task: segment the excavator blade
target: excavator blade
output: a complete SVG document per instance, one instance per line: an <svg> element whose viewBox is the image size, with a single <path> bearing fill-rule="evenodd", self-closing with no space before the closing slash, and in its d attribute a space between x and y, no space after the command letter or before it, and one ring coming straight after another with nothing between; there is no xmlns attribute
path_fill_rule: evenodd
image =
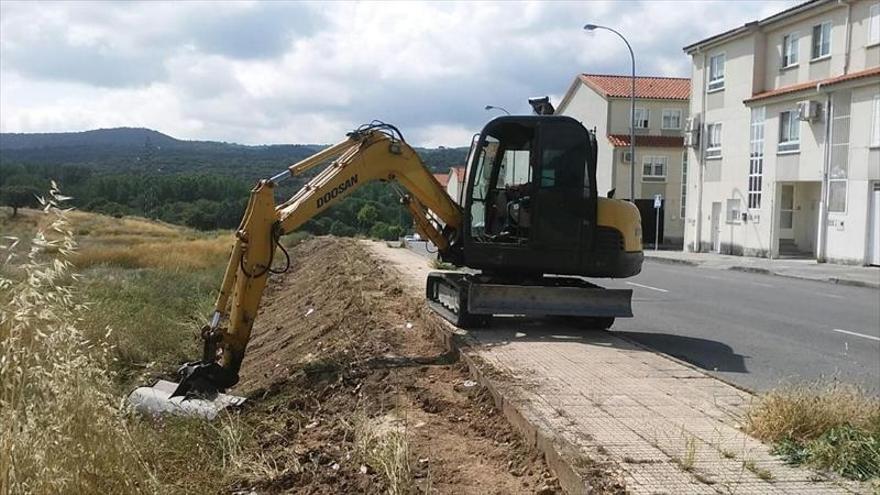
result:
<svg viewBox="0 0 880 495"><path fill-rule="evenodd" d="M606 289L599 287L516 286L499 284L472 284L469 293L469 311L475 314L517 314L533 316L549 315L556 316L613 317L633 317L631 304L632 289Z"/></svg>
<svg viewBox="0 0 880 495"><path fill-rule="evenodd" d="M195 396L173 395L178 388L177 383L160 379L153 387L139 387L128 396L128 402L134 410L147 415L158 416L167 414L194 417L210 420L214 419L221 411L230 406L239 406L247 400L243 397L220 393L203 396Z"/></svg>
<svg viewBox="0 0 880 495"><path fill-rule="evenodd" d="M609 327L617 317L632 317L632 289L606 289L579 278L548 276L524 284L496 281L465 273L447 272L430 272L427 279L426 293L429 306L453 324L462 328L485 327L492 315L558 316L582 317L603 319L605 328Z"/></svg>

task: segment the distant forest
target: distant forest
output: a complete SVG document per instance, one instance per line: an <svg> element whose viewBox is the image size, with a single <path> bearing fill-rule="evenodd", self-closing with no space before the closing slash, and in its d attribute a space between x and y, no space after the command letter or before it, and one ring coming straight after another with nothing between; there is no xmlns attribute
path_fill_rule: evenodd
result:
<svg viewBox="0 0 880 495"><path fill-rule="evenodd" d="M135 215L206 230L235 228L239 224L250 190L257 180L271 176L292 164L322 149L322 145L283 145L249 146L217 142L183 141L149 129L120 128L73 133L36 134L0 134L0 204L16 208L36 205L35 197L46 192L50 180L57 180L65 194L73 197L71 204L79 209L117 216ZM384 184L366 185L341 202L306 224L303 229L315 234L360 235L391 239L411 230L411 220L394 192ZM446 172L451 166L464 164L467 148L416 149L432 172ZM287 180L278 188L277 200L282 201L299 189L310 177Z"/></svg>

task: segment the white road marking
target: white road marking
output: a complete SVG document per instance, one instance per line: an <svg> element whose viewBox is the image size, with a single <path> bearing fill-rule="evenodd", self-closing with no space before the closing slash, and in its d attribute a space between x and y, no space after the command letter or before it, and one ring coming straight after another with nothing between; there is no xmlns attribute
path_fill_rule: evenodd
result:
<svg viewBox="0 0 880 495"><path fill-rule="evenodd" d="M872 340L879 341L880 341L880 338L855 332L839 329L832 329L833 331L854 336L860 337Z"/></svg>
<svg viewBox="0 0 880 495"><path fill-rule="evenodd" d="M630 285L647 289L665 293L670 291L665 289L653 287L651 286L640 284L632 282L625 282L629 285Z"/></svg>
<svg viewBox="0 0 880 495"><path fill-rule="evenodd" d="M839 295L824 293L820 294L822 295L830 298L843 299L844 297Z"/></svg>

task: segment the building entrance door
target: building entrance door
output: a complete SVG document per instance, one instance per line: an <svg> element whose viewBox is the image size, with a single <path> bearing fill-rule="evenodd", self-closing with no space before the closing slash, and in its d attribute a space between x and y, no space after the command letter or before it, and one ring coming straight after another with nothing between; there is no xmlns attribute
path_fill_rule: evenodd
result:
<svg viewBox="0 0 880 495"><path fill-rule="evenodd" d="M874 182L871 193L871 209L869 213L869 234L870 244L868 252L868 258L867 262L871 265L880 266L880 182Z"/></svg>
<svg viewBox="0 0 880 495"><path fill-rule="evenodd" d="M722 202L712 202L711 225L711 236L712 252L721 253L721 247L720 238L722 206Z"/></svg>
<svg viewBox="0 0 880 495"><path fill-rule="evenodd" d="M780 199L779 236L780 239L794 239L794 185L781 185Z"/></svg>

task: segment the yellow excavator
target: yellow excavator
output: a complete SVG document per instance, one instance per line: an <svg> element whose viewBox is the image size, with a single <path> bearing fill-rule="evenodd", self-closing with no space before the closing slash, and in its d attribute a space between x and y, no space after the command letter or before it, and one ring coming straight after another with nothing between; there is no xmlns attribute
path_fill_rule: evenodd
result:
<svg viewBox="0 0 880 495"><path fill-rule="evenodd" d="M279 240L368 182L383 181L392 185L411 214L417 232L436 246L440 259L469 270L430 273L425 287L429 306L452 323L465 328L489 325L493 315L559 315L579 318L591 328L609 328L616 317L631 317L631 290L605 289L587 282L583 277L625 278L639 274L643 261L640 214L633 203L599 196L596 187L596 136L570 117L549 115L503 116L489 122L472 143L467 162L466 184L461 199L453 200L394 126L376 121L350 132L345 140L291 166L270 179L262 180L253 189L240 225L209 323L202 329L203 353L201 360L183 365L180 371L180 383L163 382L151 388L139 388L130 398L139 409L158 412L184 408L184 413L213 416L217 409L241 399L221 393L238 382L240 368L269 273L278 273L273 263L279 250L290 261ZM276 184L330 162L289 200L275 204Z"/></svg>

